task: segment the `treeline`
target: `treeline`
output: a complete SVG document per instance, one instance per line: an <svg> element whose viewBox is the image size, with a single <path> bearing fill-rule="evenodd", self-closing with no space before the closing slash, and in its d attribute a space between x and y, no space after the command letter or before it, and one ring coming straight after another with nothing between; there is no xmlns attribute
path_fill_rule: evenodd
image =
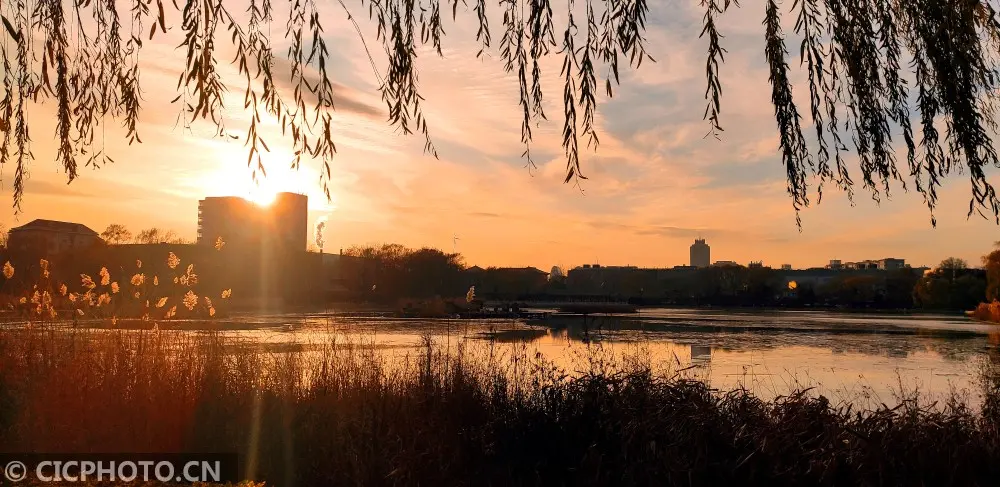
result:
<svg viewBox="0 0 1000 487"><path fill-rule="evenodd" d="M448 254L433 248L410 249L398 244L388 244L379 246L355 246L344 251L340 269L341 280L355 298L370 301L393 301L404 297L423 298L437 296L457 296L466 294L467 286L464 278L465 264L460 254Z"/></svg>
<svg viewBox="0 0 1000 487"><path fill-rule="evenodd" d="M152 227L141 230L134 234L123 224L112 223L108 225L104 231L100 233L100 237L109 245L138 244L156 244L160 243L179 244L184 244L193 243L193 241L179 237L175 231L156 227Z"/></svg>
<svg viewBox="0 0 1000 487"><path fill-rule="evenodd" d="M547 273L533 268L516 269L467 267L461 255L430 248L411 249L397 244L387 244L378 246L357 246L344 250L339 265L338 276L352 298L372 302L392 303L405 298L459 297L466 296L470 288L475 287L475 295L482 298L509 299L545 292L551 288Z"/></svg>
<svg viewBox="0 0 1000 487"><path fill-rule="evenodd" d="M467 267L461 255L430 248L412 249L396 244L354 247L344 252L339 275L352 298L372 302L392 302L404 298L461 297L473 286L477 298L499 300L611 300L650 305L689 305L803 307L835 307L889 309L970 310L999 289L1000 270L984 258L985 269L970 268L966 262L955 258L946 259L926 273L910 268L886 271L790 271L732 266L679 270L608 268L572 269L567 276L554 276L535 268L491 268Z"/></svg>

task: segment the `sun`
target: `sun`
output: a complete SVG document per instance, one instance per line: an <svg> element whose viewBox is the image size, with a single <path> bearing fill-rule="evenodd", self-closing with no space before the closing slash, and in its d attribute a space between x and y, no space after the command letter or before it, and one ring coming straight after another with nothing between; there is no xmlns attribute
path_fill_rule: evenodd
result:
<svg viewBox="0 0 1000 487"><path fill-rule="evenodd" d="M276 192L268 188L257 187L250 191L249 198L250 201L259 206L268 206L272 204L276 197Z"/></svg>
<svg viewBox="0 0 1000 487"><path fill-rule="evenodd" d="M273 168L269 168L266 174L257 174L257 178L247 169L245 153L240 157L241 163L236 163L236 155L229 149L227 143L225 152L220 151L217 164L212 171L199 178L191 184L199 196L233 196L240 197L259 207L270 207L277 203L278 195L283 192L307 194L309 211L334 211L336 207L332 200L328 200L319 183L320 175L318 168L305 165L296 169L275 164Z"/></svg>

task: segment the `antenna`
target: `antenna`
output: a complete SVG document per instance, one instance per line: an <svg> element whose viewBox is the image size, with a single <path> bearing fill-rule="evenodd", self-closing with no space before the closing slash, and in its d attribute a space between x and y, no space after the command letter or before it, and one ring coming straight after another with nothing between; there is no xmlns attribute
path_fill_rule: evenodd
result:
<svg viewBox="0 0 1000 487"><path fill-rule="evenodd" d="M453 254L456 254L457 252L457 241L461 239L456 235L458 234L453 234Z"/></svg>

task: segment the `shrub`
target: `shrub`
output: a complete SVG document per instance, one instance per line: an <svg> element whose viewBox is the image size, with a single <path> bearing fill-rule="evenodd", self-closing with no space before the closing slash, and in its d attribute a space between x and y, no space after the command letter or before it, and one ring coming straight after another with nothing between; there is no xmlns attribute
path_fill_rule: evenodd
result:
<svg viewBox="0 0 1000 487"><path fill-rule="evenodd" d="M995 300L990 303L980 303L973 313L972 317L978 320L1000 323L1000 301Z"/></svg>

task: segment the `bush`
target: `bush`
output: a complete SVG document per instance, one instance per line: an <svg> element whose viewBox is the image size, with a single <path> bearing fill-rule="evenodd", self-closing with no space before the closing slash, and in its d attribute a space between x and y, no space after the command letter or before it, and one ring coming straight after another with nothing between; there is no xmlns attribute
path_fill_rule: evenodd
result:
<svg viewBox="0 0 1000 487"><path fill-rule="evenodd" d="M1000 301L995 300L991 303L980 303L973 313L972 317L978 320L1000 323Z"/></svg>

